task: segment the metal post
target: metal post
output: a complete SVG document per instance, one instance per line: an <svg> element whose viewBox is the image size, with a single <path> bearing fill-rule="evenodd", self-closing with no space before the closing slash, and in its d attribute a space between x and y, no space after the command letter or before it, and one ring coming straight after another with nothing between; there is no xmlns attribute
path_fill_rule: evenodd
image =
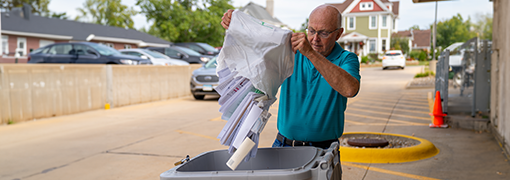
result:
<svg viewBox="0 0 510 180"><path fill-rule="evenodd" d="M433 55L432 60L435 60L436 56L435 58L436 43L436 39L437 27L436 29L437 23L437 11L438 3L436 0L435 4L436 2L435 11L435 19L433 29L433 51L432 49Z"/></svg>

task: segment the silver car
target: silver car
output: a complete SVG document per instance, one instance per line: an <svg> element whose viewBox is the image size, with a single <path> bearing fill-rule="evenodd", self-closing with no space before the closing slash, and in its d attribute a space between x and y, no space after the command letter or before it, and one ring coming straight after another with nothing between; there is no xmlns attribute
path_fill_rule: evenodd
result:
<svg viewBox="0 0 510 180"><path fill-rule="evenodd" d="M207 62L200 68L193 71L192 76L190 82L190 86L191 92L194 98L198 100L200 100L204 99L205 95L218 95L214 88L218 85L219 79L217 75L216 74L216 67L217 65L216 60L217 56Z"/></svg>
<svg viewBox="0 0 510 180"><path fill-rule="evenodd" d="M121 49L123 50L119 50L122 54L140 57L140 58L144 59L148 59L155 65L189 65L189 63L185 61L176 59L173 59L165 55L158 52L153 51L146 49Z"/></svg>

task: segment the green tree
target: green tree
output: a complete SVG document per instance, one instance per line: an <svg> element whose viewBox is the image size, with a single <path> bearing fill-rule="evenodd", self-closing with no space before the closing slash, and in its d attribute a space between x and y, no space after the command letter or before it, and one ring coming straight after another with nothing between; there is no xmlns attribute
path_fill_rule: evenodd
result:
<svg viewBox="0 0 510 180"><path fill-rule="evenodd" d="M129 8L128 6L121 4L121 0L88 0L83 4L84 8L77 8L80 14L74 20L83 20L87 21L90 17L90 22L103 25L113 26L125 28L134 28L134 23L131 17L139 13L132 8L133 7Z"/></svg>
<svg viewBox="0 0 510 180"><path fill-rule="evenodd" d="M138 0L137 3L141 9L141 13L145 14L148 20L152 20L154 22L147 32L150 34L172 42L204 42L212 45L213 46L221 46L223 42L225 29L221 26L220 22L223 15L228 9L233 9L233 7L230 0Z"/></svg>
<svg viewBox="0 0 510 180"><path fill-rule="evenodd" d="M476 19L477 19L476 23L473 25L474 29L474 30L478 35L479 38L484 39L492 40L492 27L493 19L491 14L477 14L475 18Z"/></svg>
<svg viewBox="0 0 510 180"><path fill-rule="evenodd" d="M465 21L460 14L458 14L450 19L445 20L437 23L437 32L436 36L437 42L436 47L440 46L444 48L456 42L464 42L474 37L476 37L476 33L473 31L471 31L472 25L469 18ZM432 24L431 27L432 30Z"/></svg>
<svg viewBox="0 0 510 180"><path fill-rule="evenodd" d="M12 10L12 8L23 7L23 4L26 3L30 5L32 9L32 13L39 16L57 18L63 19L67 19L67 16L65 12L61 13L51 12L48 8L48 6L50 2L50 0L0 0L0 12L6 12Z"/></svg>
<svg viewBox="0 0 510 180"><path fill-rule="evenodd" d="M21 7L23 7L23 4L26 3L30 5L32 9L32 13L36 15L43 16L49 16L51 13L48 8L48 3L49 5L50 0L0 0L0 11L2 12L6 12L12 10L12 8Z"/></svg>
<svg viewBox="0 0 510 180"><path fill-rule="evenodd" d="M302 22L299 32L306 32L306 30L308 27L309 18L306 18L306 20L303 24Z"/></svg>
<svg viewBox="0 0 510 180"><path fill-rule="evenodd" d="M410 30L420 30L419 25L413 25L413 26L408 29Z"/></svg>
<svg viewBox="0 0 510 180"><path fill-rule="evenodd" d="M403 53L409 56L409 39L405 37L393 36L392 35L390 47L392 49L398 50L402 50Z"/></svg>

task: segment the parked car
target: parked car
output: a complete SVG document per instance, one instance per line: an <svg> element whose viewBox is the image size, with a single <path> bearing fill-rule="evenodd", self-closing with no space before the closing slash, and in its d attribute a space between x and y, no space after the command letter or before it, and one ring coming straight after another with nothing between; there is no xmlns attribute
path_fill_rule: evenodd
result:
<svg viewBox="0 0 510 180"><path fill-rule="evenodd" d="M150 60L140 58L121 54L120 52L114 49L107 46L95 43L87 42L72 42L70 43L59 43L51 44L35 50L31 52L28 56L28 63L74 63L97 64L124 64L131 65L148 64L152 64Z"/></svg>
<svg viewBox="0 0 510 180"><path fill-rule="evenodd" d="M196 42L187 42L185 43L175 43L176 46L181 46L186 47L193 50L198 52L204 55L216 55L220 52L212 46L208 44L204 43Z"/></svg>
<svg viewBox="0 0 510 180"><path fill-rule="evenodd" d="M191 64L194 63L204 63L210 60L213 56L205 55L203 55L191 49L185 47L179 46L173 46L169 47L147 47L146 49L159 52L168 56L175 59L180 59L186 61Z"/></svg>
<svg viewBox="0 0 510 180"><path fill-rule="evenodd" d="M387 51L383 57L382 64L382 66L383 70L388 68L389 67L397 67L403 69L405 68L406 62L406 61L401 50L389 50L391 51Z"/></svg>
<svg viewBox="0 0 510 180"><path fill-rule="evenodd" d="M217 65L216 60L217 56L216 56L206 63L200 68L193 71L192 76L190 82L190 86L191 92L194 98L198 100L200 100L204 99L205 95L218 95L214 88L219 84L219 78L216 74L216 67Z"/></svg>
<svg viewBox="0 0 510 180"><path fill-rule="evenodd" d="M189 65L189 63L181 60L173 59L165 55L158 52L153 51L146 49L123 49L119 51L122 52L120 53L127 55L139 57L143 59L147 59L151 61L153 65Z"/></svg>

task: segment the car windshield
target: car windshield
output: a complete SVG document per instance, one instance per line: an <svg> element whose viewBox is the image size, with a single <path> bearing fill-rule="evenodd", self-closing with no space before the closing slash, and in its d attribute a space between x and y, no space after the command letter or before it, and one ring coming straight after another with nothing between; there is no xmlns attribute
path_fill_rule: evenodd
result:
<svg viewBox="0 0 510 180"><path fill-rule="evenodd" d="M201 54L191 49L184 47L176 46L174 47L185 52L186 54L194 56L201 56Z"/></svg>
<svg viewBox="0 0 510 180"><path fill-rule="evenodd" d="M211 52L218 52L218 50L217 50L213 47L208 44L204 43L196 43L200 46L203 47L206 51Z"/></svg>
<svg viewBox="0 0 510 180"><path fill-rule="evenodd" d="M207 62L204 66L206 68L215 68L217 67L217 63L216 62L217 56L213 58Z"/></svg>
<svg viewBox="0 0 510 180"><path fill-rule="evenodd" d="M402 54L398 52L389 52L391 53L386 53L385 56L399 56Z"/></svg>
<svg viewBox="0 0 510 180"><path fill-rule="evenodd" d="M108 56L115 55L120 55L121 53L115 49L112 48L104 45L98 44L94 44L90 43L92 44L87 44L89 45L97 51L102 55Z"/></svg>
<svg viewBox="0 0 510 180"><path fill-rule="evenodd" d="M145 54L146 53L155 58L161 58L165 59L169 58L165 55L154 51L144 49L142 50Z"/></svg>

